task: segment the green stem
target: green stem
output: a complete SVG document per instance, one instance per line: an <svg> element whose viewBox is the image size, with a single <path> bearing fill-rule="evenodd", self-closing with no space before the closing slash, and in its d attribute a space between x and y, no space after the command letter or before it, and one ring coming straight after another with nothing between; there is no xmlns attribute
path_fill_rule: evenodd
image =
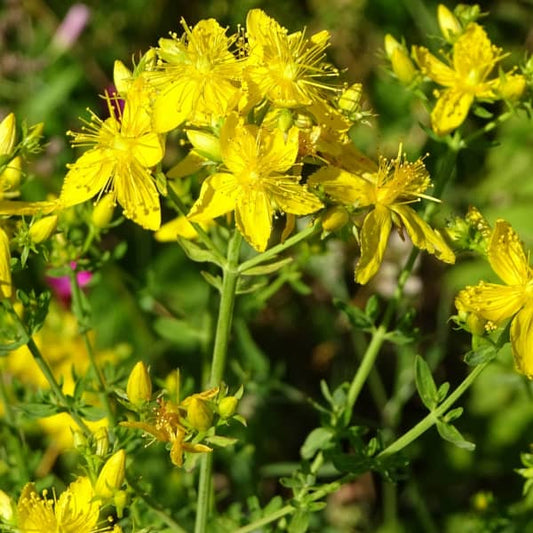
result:
<svg viewBox="0 0 533 533"><path fill-rule="evenodd" d="M383 459L398 452L407 446L435 424L441 416L445 414L448 410L470 386L481 372L485 369L489 362L485 362L475 367L467 376L463 381L445 401L407 432L378 454L377 459Z"/></svg>
<svg viewBox="0 0 533 533"><path fill-rule="evenodd" d="M91 435L91 431L77 412L72 409L71 402L63 392L50 368L33 339L26 330L25 326L13 308L10 306L9 311L16 323L27 339L27 346L36 363L45 377L59 405L69 414L80 429L86 436Z"/></svg>
<svg viewBox="0 0 533 533"><path fill-rule="evenodd" d="M228 246L227 257L224 261L223 278L212 360L209 386L216 386L220 384L223 378L233 315L237 283L239 276L239 257L242 235L235 229ZM208 517L210 512L212 496L212 454L204 454L201 464L198 491L198 502L195 529L195 533L206 533Z"/></svg>
<svg viewBox="0 0 533 533"><path fill-rule="evenodd" d="M243 273L247 270L273 258L283 251L306 239L319 230L319 224L315 224L309 226L300 232L281 243L254 257L242 263L239 268L239 272Z"/></svg>
<svg viewBox="0 0 533 533"><path fill-rule="evenodd" d="M101 392L100 396L104 406L109 424L111 428L115 426L115 416L108 395L108 388L103 375L97 363L93 347L88 334L89 330L89 326L85 323L85 319L83 309L81 289L77 279L77 274L73 268L70 273L70 280L72 296L72 310L77 320L79 331L83 339L87 354L89 358L90 364L97 378Z"/></svg>

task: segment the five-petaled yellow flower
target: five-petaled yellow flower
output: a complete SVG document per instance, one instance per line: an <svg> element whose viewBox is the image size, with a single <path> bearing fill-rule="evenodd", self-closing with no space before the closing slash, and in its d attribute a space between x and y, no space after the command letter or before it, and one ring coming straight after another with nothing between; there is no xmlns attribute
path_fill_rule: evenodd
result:
<svg viewBox="0 0 533 533"><path fill-rule="evenodd" d="M91 147L74 164L70 165L59 198L59 203L66 207L81 203L99 194L110 192L124 209L124 215L146 229L157 230L160 226L161 218L158 192L150 169L161 161L163 154L163 148L158 135L152 131L149 97L150 93L143 78L138 78L132 85L128 92L123 112L110 97L106 97L110 117L103 121L93 114L83 131L78 133L72 133L74 145Z"/></svg>
<svg viewBox="0 0 533 533"><path fill-rule="evenodd" d="M236 114L232 114L226 120L221 130L220 142L222 161L227 169L207 177L202 185L200 196L189 212L189 219L200 222L210 220L221 215L234 211L237 228L249 243L258 251L265 251L272 229L272 217L275 210L280 210L293 215L305 215L313 213L322 207L320 200L299 183L300 177L289 172L296 162L298 154L298 130L294 127L286 134L286 141L281 130L270 131L253 125L243 125Z"/></svg>
<svg viewBox="0 0 533 533"><path fill-rule="evenodd" d="M323 31L306 38L305 32L288 33L279 23L259 9L253 9L247 14L246 31L249 47L245 77L250 80L251 88L257 87L261 95L277 106L292 108L311 105L315 101L322 100L324 92L332 89L331 85L326 83L325 79L332 76L338 76L338 71L325 61L325 51L329 44L329 32Z"/></svg>
<svg viewBox="0 0 533 533"><path fill-rule="evenodd" d="M33 483L29 483L24 487L17 506L18 518L18 530L22 533L92 533L98 531L112 531L111 526L102 530L97 526L99 515L99 506L95 499L95 493L88 477L80 477L69 485L67 489L62 493L58 499L47 499L45 492L42 498L36 491Z"/></svg>
<svg viewBox="0 0 533 533"><path fill-rule="evenodd" d="M528 258L517 234L508 222L498 219L488 243L488 260L493 270L505 284L480 282L477 286L469 286L458 294L455 303L458 310L474 314L487 322L485 327L489 330L501 325L504 321L512 317L510 332L511 344L517 370L533 380L533 271L529 265Z"/></svg>
<svg viewBox="0 0 533 533"><path fill-rule="evenodd" d="M492 79L488 79L495 66L504 56L501 50L492 44L481 26L475 23L470 23L462 35L458 37L453 47L452 57L447 64L439 60L424 47L413 47L413 54L423 73L440 85L446 87L440 93L431 115L432 129L439 135L445 135L460 126L465 119L474 100L479 99L493 100L505 97L519 97L525 88L525 78L521 75L503 74Z"/></svg>
<svg viewBox="0 0 533 533"><path fill-rule="evenodd" d="M179 39L175 35L170 39L160 39L157 52L162 61L160 69L150 75L155 87L159 89L159 93L154 104L154 129L159 132L167 132L187 120L195 118L199 121L204 114L205 120L212 116L216 118L225 116L238 102L240 94L241 63L229 49L236 40L235 36L226 37L226 31L212 18L200 22L191 30L182 19L185 34Z"/></svg>
<svg viewBox="0 0 533 533"><path fill-rule="evenodd" d="M398 229L405 228L415 246L435 255L441 260L448 263L454 263L456 257L438 232L431 228L408 204L427 197L423 193L431 185L428 173L421 159L413 163L403 160L400 153L397 158L391 161L381 158L378 169L374 172L365 172L353 173L331 166L321 168L309 178L309 186L322 186L324 191L336 202L358 208L374 206L365 216L360 236L361 256L355 270L355 281L364 285L379 270L391 230L394 224Z"/></svg>

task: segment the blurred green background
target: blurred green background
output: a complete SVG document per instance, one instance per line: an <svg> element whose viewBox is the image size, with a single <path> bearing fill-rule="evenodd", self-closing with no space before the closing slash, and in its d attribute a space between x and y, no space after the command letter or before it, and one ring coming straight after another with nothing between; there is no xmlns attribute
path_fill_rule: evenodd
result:
<svg viewBox="0 0 533 533"><path fill-rule="evenodd" d="M45 122L46 147L33 164L23 195L29 199L42 198L46 192L58 191L68 163L74 156L64 132L78 129L87 107L103 115L105 106L98 95L111 87L113 63L118 58L127 65L170 31L181 32L180 17L192 25L202 18L213 17L233 30L244 23L248 9L260 7L293 32L307 26L309 34L326 28L332 33L331 60L342 69L345 82L363 82L365 103L376 115L369 126L356 126L353 141L369 155L395 155L400 141L411 158L429 152L426 162L431 170L440 147L428 139L418 122L427 123L427 115L418 102L387 72L382 47L386 32L410 44L435 45L437 2L416 0L320 0L226 1L116 0L86 2L88 22L71 45L58 36L58 29L73 5L72 1L4 0L0 9L0 116L12 111L30 123ZM354 247L331 243L306 249L301 264L304 275L291 277L265 306L252 297L241 298L227 380L233 387L244 380L248 393L242 409L250 422L244 439L250 444L221 455L220 465L239 499L256 492L264 501L282 490L271 475L279 462L296 461L305 435L317 424L317 415L305 399L308 394L318 400L321 378L334 385L351 377L363 339L352 335L331 299L340 296L362 306L373 290L387 294L383 277L372 286L358 289L352 282ZM513 371L510 353L506 353L479 379L463 404L467 411L457 426L479 446L474 453L458 450L431 431L409 450L411 481L399 482L397 531L481 531L493 514L508 515L520 497L523 480L512 470L520 466L519 456L533 440L533 406L530 386ZM156 243L151 236L127 221L105 239L102 245L110 249L126 238L129 250L117 264L105 266L90 294L99 342L104 347L127 341L133 348L133 357L151 361L153 375L162 377L176 367L198 380L211 325L207 314L215 299L195 265L189 262L177 246ZM533 245L533 129L527 117L519 116L491 135L492 147L460 153L456 182L447 190L445 213L463 215L469 204L476 204L492 223L499 216L511 221L528 245ZM468 349L468 338L447 323L456 290L491 274L488 265L469 256L447 271L425 256L417 271L412 300L422 341L419 346L384 353L379 366L388 393L393 389L393 369L411 362L415 353L436 338L439 345L426 355L435 363L437 380L458 383L467 370L459 355ZM533 2L529 0L483 1L482 10L491 14L482 20L492 40L509 52L508 64L518 64L533 47ZM375 531L384 514L380 499L388 490L377 476L369 476L354 485L351 495L331 499L329 508L343 511L330 513L321 531ZM384 421L367 393L358 408L355 418L377 427ZM396 421L397 429L408 428L426 413L415 397ZM485 509L474 496L480 491L492 492L495 501ZM155 484L161 468L149 463ZM405 256L401 248L390 264Z"/></svg>

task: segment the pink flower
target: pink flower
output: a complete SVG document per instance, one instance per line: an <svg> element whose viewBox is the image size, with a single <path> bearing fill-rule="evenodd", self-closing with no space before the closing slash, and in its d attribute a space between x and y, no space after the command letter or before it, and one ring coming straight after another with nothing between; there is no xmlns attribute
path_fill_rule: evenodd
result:
<svg viewBox="0 0 533 533"><path fill-rule="evenodd" d="M60 301L66 305L69 303L72 295L70 280L69 276L62 276L58 277L50 276L46 276L46 280L55 295ZM92 277L92 273L88 271L79 271L76 275L77 282L80 287L83 288L89 283ZM70 268L75 271L77 263L73 261L70 264Z"/></svg>

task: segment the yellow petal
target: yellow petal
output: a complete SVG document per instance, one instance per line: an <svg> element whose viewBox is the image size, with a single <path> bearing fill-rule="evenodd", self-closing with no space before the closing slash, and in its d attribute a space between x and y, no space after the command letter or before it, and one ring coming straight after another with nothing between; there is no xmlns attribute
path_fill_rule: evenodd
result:
<svg viewBox="0 0 533 533"><path fill-rule="evenodd" d="M365 284L375 275L378 270L383 258L392 226L392 219L389 210L383 206L377 205L375 209L373 210L365 217L361 233L361 257L355 269L355 281L361 284Z"/></svg>
<svg viewBox="0 0 533 533"><path fill-rule="evenodd" d="M521 373L526 375L529 379L533 379L533 306L531 303L519 311L512 323L510 333L511 344L517 370Z"/></svg>
<svg viewBox="0 0 533 533"><path fill-rule="evenodd" d="M264 140L265 149L261 156L259 163L264 174L268 174L272 172L277 172L281 173L285 172L294 165L298 154L299 144L299 137L298 128L294 127L289 130L285 141L285 135L281 130L277 129L273 135L269 135L261 133L259 138Z"/></svg>
<svg viewBox="0 0 533 533"><path fill-rule="evenodd" d="M474 99L474 95L459 88L451 88L445 90L441 93L434 109L431 114L432 129L439 135L444 135L459 127L464 121L466 117Z"/></svg>
<svg viewBox="0 0 533 533"><path fill-rule="evenodd" d="M431 54L426 48L414 46L413 49L413 56L418 64L423 73L437 83L446 87L451 87L455 85L457 77L455 71Z"/></svg>
<svg viewBox="0 0 533 533"><path fill-rule="evenodd" d="M0 299L10 298L12 294L10 262L11 255L10 257L9 239L4 230L0 227Z"/></svg>
<svg viewBox="0 0 533 533"><path fill-rule="evenodd" d="M183 79L173 84L166 90L160 93L154 104L153 115L153 126L155 131L160 133L169 131L173 129L183 122L191 113L193 109L194 101L198 89L194 80L189 80Z"/></svg>
<svg viewBox="0 0 533 533"><path fill-rule="evenodd" d="M105 150L97 148L84 153L71 167L65 178L60 194L59 201L63 206L67 207L81 203L91 198L104 188L112 176L115 169L115 161L109 157Z"/></svg>
<svg viewBox="0 0 533 533"><path fill-rule="evenodd" d="M85 532L90 532L97 523L99 515L99 506L93 500L95 495L89 478L85 477L80 477L69 485L69 487L61 495L55 506L55 515L59 526L58 531L67 531L72 532L76 531Z"/></svg>
<svg viewBox="0 0 533 533"><path fill-rule="evenodd" d="M508 285L526 285L531 276L528 262L521 242L517 234L509 223L501 219L497 219L488 247L488 259L495 273Z"/></svg>
<svg viewBox="0 0 533 533"><path fill-rule="evenodd" d="M0 123L0 155L10 154L13 149L15 142L16 130L15 121L15 117L13 113L9 113Z"/></svg>
<svg viewBox="0 0 533 533"><path fill-rule="evenodd" d="M497 58L496 54L497 50L491 43L482 27L475 23L470 23L463 34L457 40L453 49L453 64L455 70L463 80L469 80L473 73L480 82L484 81L487 76L493 68Z"/></svg>
<svg viewBox="0 0 533 533"><path fill-rule="evenodd" d="M197 232L189 221L186 216L180 216L162 225L160 229L153 235L155 239L160 242L175 242L178 236L188 239L193 239L198 236ZM208 225L205 223L200 224L205 228Z"/></svg>
<svg viewBox="0 0 533 533"><path fill-rule="evenodd" d="M149 171L138 163L133 162L118 166L117 167L114 179L114 189L116 194L117 200L123 208L125 216L146 229L153 230L159 229L161 222L161 215L159 197L157 189L153 179Z"/></svg>
<svg viewBox="0 0 533 533"><path fill-rule="evenodd" d="M396 205L389 206L394 212L398 214L405 227L408 234L415 246L434 255L441 261L452 264L455 263L455 255L438 232L432 228L411 208L405 205Z"/></svg>
<svg viewBox="0 0 533 533"><path fill-rule="evenodd" d="M28 202L22 201L0 200L0 215L26 215L43 214L43 215L51 213L61 207L58 201L46 201Z"/></svg>
<svg viewBox="0 0 533 533"><path fill-rule="evenodd" d="M138 138L135 143L131 143L131 151L133 156L145 167L152 167L159 163L163 157L163 150L159 136L154 133L148 133Z"/></svg>
<svg viewBox="0 0 533 533"><path fill-rule="evenodd" d="M313 194L293 179L286 177L284 178L275 178L265 184L265 189L268 193L275 201L276 205L284 212L299 215L306 215L317 211L323 206L322 202Z"/></svg>
<svg viewBox="0 0 533 533"><path fill-rule="evenodd" d="M203 167L206 161L205 157L200 156L198 153L193 150L188 154L180 161L173 167L168 171L167 176L170 179L177 179L189 176L195 173Z"/></svg>
<svg viewBox="0 0 533 533"><path fill-rule="evenodd" d="M246 168L250 159L256 159L258 150L257 136L259 129L255 126L250 125L244 126L240 121L236 114L232 114L227 117L221 130L220 142L222 158L227 168L234 174L238 174Z"/></svg>
<svg viewBox="0 0 533 533"><path fill-rule="evenodd" d="M470 286L460 292L456 298L456 308L475 313L483 319L491 321L496 325L500 325L505 320L509 318L518 312L524 304L526 300L525 291L520 287L513 287L491 283L480 282L477 286Z"/></svg>
<svg viewBox="0 0 533 533"><path fill-rule="evenodd" d="M260 253L266 249L272 229L272 215L273 211L266 193L260 190L252 189L244 192L238 196L235 211L235 218L237 227L246 240Z"/></svg>
<svg viewBox="0 0 533 533"><path fill-rule="evenodd" d="M308 181L309 187L315 187L322 186L325 192L334 200L344 205L354 204L358 206L366 206L374 202L371 195L373 188L366 180L356 175L336 167L328 166L321 168L309 177Z"/></svg>
<svg viewBox="0 0 533 533"><path fill-rule="evenodd" d="M227 213L235 209L238 187L235 177L231 174L220 173L210 176L203 182L199 197L188 214L188 219L199 222L210 220Z"/></svg>

